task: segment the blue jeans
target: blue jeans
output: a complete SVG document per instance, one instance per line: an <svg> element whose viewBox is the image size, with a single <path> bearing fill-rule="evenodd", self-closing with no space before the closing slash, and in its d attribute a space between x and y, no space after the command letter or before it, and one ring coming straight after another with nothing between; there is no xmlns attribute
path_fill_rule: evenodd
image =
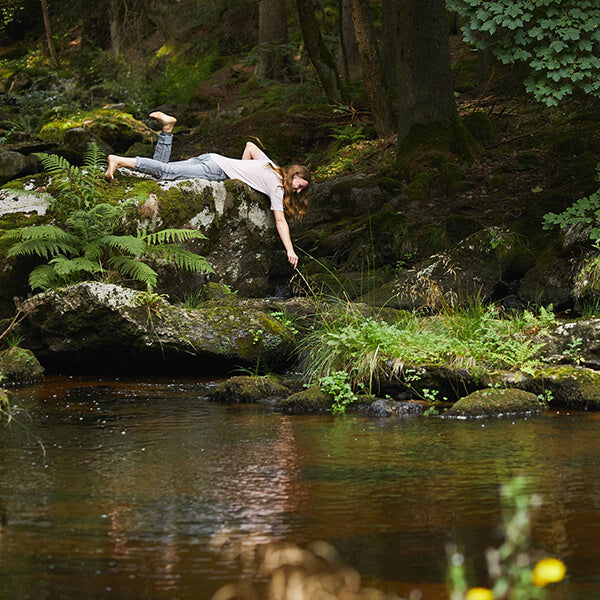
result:
<svg viewBox="0 0 600 600"><path fill-rule="evenodd" d="M135 170L155 177L162 180L176 180L200 178L211 181L219 181L228 179L226 174L212 159L207 153L187 160L168 162L170 157L173 137L170 133L159 132L153 159L142 157L136 157Z"/></svg>

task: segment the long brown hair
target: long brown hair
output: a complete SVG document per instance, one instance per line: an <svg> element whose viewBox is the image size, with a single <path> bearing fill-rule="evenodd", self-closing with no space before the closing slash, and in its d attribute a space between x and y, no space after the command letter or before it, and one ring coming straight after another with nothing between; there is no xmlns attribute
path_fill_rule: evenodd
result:
<svg viewBox="0 0 600 600"><path fill-rule="evenodd" d="M311 182L311 174L307 167L303 165L292 165L287 168L273 167L280 179L284 190L284 197L283 201L284 207L284 214L288 220L301 219L307 210L308 200L308 194ZM296 193L293 189L293 177L296 175L307 181L309 185L300 192Z"/></svg>

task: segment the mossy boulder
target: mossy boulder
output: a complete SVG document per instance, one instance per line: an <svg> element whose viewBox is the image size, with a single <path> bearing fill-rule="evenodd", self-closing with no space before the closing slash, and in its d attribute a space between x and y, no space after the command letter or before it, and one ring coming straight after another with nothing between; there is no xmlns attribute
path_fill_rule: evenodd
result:
<svg viewBox="0 0 600 600"><path fill-rule="evenodd" d="M0 186L14 179L30 174L35 173L39 168L39 162L34 156L27 156L15 151L8 150L4 150L0 152Z"/></svg>
<svg viewBox="0 0 600 600"><path fill-rule="evenodd" d="M28 312L27 319L20 324L25 343L41 360L64 366L78 365L113 368L118 365L144 365L192 362L196 371L210 370L217 365L229 369L233 364L279 366L288 364L293 346L293 336L286 328L268 313L250 306L207 306L200 309L190 310L169 304L163 297L99 282L88 282L37 295L24 302L23 309Z"/></svg>
<svg viewBox="0 0 600 600"><path fill-rule="evenodd" d="M209 391L208 398L213 401L232 403L265 404L271 404L278 400L290 395L290 390L276 378L272 376L236 376L228 379Z"/></svg>
<svg viewBox="0 0 600 600"><path fill-rule="evenodd" d="M44 369L33 353L29 350L17 347L14 347L0 352L0 380L3 385L19 385L33 383L38 381L43 378L44 373Z"/></svg>
<svg viewBox="0 0 600 600"><path fill-rule="evenodd" d="M66 132L75 128L82 128L88 130L94 137L98 138L110 146L115 152L124 153L133 144L139 142L150 142L156 138L156 134L143 123L137 120L130 114L114 108L103 108L92 111L85 111L77 112L68 117L58 117L42 127L39 137L45 141L58 142L63 142Z"/></svg>
<svg viewBox="0 0 600 600"><path fill-rule="evenodd" d="M551 395L550 406L558 408L568 408L577 410L592 411L600 411L600 372L582 366L564 365L550 366L536 369L534 373L515 383L518 388L538 394Z"/></svg>
<svg viewBox="0 0 600 600"><path fill-rule="evenodd" d="M385 305L409 310L423 306L454 306L469 302L474 296L484 300L494 299L496 291L504 293L507 282L518 280L533 264L534 257L521 236L498 228L488 228L475 233L462 241L450 250L433 256L423 261L411 269L401 273L396 280L383 286L378 290L363 297L363 301L376 305Z"/></svg>
<svg viewBox="0 0 600 600"><path fill-rule="evenodd" d="M276 230L273 215L267 198L238 181L213 182L197 179L174 182L161 182L126 171L118 173L112 185L102 180L97 183L97 193L103 202L134 205L138 208L130 213L125 227L134 232L139 228L151 232L167 228L187 228L198 229L206 236L206 240L194 240L185 244L185 248L206 257L215 270L210 280L227 285L233 291L247 297L262 297L275 285L278 275L286 279L291 275L291 269L287 264L285 252ZM0 218L11 213L44 215L58 192L48 176L40 175L21 179L0 190ZM197 292L210 278L205 274L184 272L164 264L156 264L159 275L158 292L182 298L188 293ZM12 295L24 296L28 292L26 288Z"/></svg>
<svg viewBox="0 0 600 600"><path fill-rule="evenodd" d="M304 414L324 412L331 410L334 400L332 395L326 393L318 386L313 386L302 391L296 393L278 402L277 406L284 411L295 414Z"/></svg>
<svg viewBox="0 0 600 600"><path fill-rule="evenodd" d="M462 121L466 128L475 140L479 142L488 142L493 140L496 135L494 126L488 113L483 111L475 111L462 118Z"/></svg>
<svg viewBox="0 0 600 600"><path fill-rule="evenodd" d="M542 409L539 399L535 394L520 389L506 388L490 388L482 390L478 390L461 399L452 406L444 415L450 417L487 417L532 414L540 413Z"/></svg>
<svg viewBox="0 0 600 600"><path fill-rule="evenodd" d="M516 290L518 298L526 305L539 304L547 305L552 304L557 310L562 310L573 305L574 301L573 276L573 267L569 259L562 257L551 251L546 251L536 258L534 266L524 274L519 283Z"/></svg>

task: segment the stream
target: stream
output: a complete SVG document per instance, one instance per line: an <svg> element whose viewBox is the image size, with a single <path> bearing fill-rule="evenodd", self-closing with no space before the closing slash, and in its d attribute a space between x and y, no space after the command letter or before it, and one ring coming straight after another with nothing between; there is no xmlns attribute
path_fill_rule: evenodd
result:
<svg viewBox="0 0 600 600"><path fill-rule="evenodd" d="M407 596L416 587L424 600L445 600L445 546L456 541L472 568L472 584L485 585L484 549L496 543L500 516L499 485L515 475L526 475L531 492L540 493L544 502L533 520L532 546L565 562L569 578L557 587L552 598L591 600L600 596L600 414L551 411L534 418L455 421L430 416L372 420L360 416L286 415L262 407L208 403L205 392L215 381L196 379L147 378L138 380L52 376L41 383L15 390L15 421L0 428L0 599L32 599L207 600L223 585L236 579L239 567L219 554L214 541L224 537L250 545L286 539L303 545L321 539L335 546L345 562L359 570L366 583Z"/></svg>

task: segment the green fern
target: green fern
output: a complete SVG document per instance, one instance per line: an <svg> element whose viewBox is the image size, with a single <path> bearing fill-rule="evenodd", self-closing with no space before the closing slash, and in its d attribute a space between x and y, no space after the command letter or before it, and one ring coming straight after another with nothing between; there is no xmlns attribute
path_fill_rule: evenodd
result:
<svg viewBox="0 0 600 600"><path fill-rule="evenodd" d="M201 232L191 229L167 229L149 234L143 230L138 230L136 235L126 235L117 233L126 213L126 205L116 206L98 201L96 190L99 172L105 165L105 157L93 141L89 146L81 168L71 165L63 157L41 153L37 154L59 193L54 208L56 213L64 218L65 228L52 225L36 226L9 231L0 236L0 240L12 244L6 256L37 256L49 262L34 268L29 277L29 284L33 290L44 290L84 280L106 278L108 274L118 280L132 280L143 285L150 291L156 286L159 274L145 261L158 260L192 272L214 272L205 258L183 248L178 244L195 239L207 239Z"/></svg>
<svg viewBox="0 0 600 600"><path fill-rule="evenodd" d="M85 154L82 167L72 165L63 157L54 154L38 153L33 154L39 158L45 171L51 175L53 184L57 191L57 196L53 208L60 214L66 214L72 209L92 208L97 202L97 182L102 170L106 165L106 160L103 154L95 142L91 142Z"/></svg>

